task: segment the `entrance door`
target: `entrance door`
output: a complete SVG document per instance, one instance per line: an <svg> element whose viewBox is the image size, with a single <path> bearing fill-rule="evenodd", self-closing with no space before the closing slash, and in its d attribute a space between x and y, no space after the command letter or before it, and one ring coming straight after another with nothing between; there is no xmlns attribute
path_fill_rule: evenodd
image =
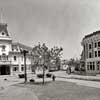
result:
<svg viewBox="0 0 100 100"><path fill-rule="evenodd" d="M6 65L1 65L0 68L0 75L10 75L10 66Z"/></svg>

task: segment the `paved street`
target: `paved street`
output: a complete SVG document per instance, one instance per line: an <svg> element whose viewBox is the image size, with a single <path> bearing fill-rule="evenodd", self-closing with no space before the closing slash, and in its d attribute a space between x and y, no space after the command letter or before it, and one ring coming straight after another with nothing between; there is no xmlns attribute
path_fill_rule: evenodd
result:
<svg viewBox="0 0 100 100"><path fill-rule="evenodd" d="M27 88L18 87L14 86L10 86L8 87L4 90L1 90L0 93L0 100L38 100L37 96L29 89Z"/></svg>
<svg viewBox="0 0 100 100"><path fill-rule="evenodd" d="M19 79L18 77L14 76L1 76L0 79L0 100L24 100L22 99L27 100L38 100L38 97L36 93L34 92L37 92L33 90L29 88L27 88L23 83L23 87L19 87L21 86L17 84L25 82L24 81L24 79ZM92 81L72 79L65 78L68 76L64 71L59 71L52 74L55 74L57 76L56 78L56 82L59 81L63 83L62 85L65 84L69 85L68 84L70 81L71 83L69 84L73 84L72 83L76 86L81 86L79 87L83 86L81 87L86 86L87 88L91 87L89 88L95 87L95 91L98 87L99 90L100 86L100 82ZM30 78L33 77L34 79L34 75L29 75L28 78L28 82ZM39 86L33 85L36 86L39 91L38 87L42 87L38 85ZM46 79L45 79L45 81L50 81ZM92 99L95 100L99 100L97 99ZM57 77L59 76L63 76L61 77ZM55 84L56 86L59 82L56 84ZM45 99L43 100L47 100L49 99ZM43 81L41 80L40 80L41 82ZM71 85L70 88L72 88ZM3 80L6 79L8 80ZM30 84L29 87L31 86ZM67 89L66 86L65 88ZM41 100L40 98L39 100ZM66 100L65 98L64 100ZM86 100L88 100L87 98ZM50 80L51 82L51 79Z"/></svg>
<svg viewBox="0 0 100 100"><path fill-rule="evenodd" d="M78 85L74 83L70 82L62 82L54 81L56 82L51 82L44 85L40 84L28 84L24 87L28 87L26 88L33 90L36 95L37 95L38 99L39 100L100 100L100 90L99 88L95 88L84 86ZM18 84L18 86L23 87L25 86L22 84Z"/></svg>
<svg viewBox="0 0 100 100"><path fill-rule="evenodd" d="M78 85L81 85L91 87L100 88L100 82L92 81L79 80L75 79L72 79L60 78L55 79L58 81L70 82L74 83Z"/></svg>

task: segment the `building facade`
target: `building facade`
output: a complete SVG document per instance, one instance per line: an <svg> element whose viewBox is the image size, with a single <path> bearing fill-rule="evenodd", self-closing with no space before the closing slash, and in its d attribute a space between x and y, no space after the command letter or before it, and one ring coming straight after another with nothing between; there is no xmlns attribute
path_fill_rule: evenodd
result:
<svg viewBox="0 0 100 100"><path fill-rule="evenodd" d="M83 38L82 43L83 49L81 57L81 68L83 68L86 73L90 73L95 74L100 73L100 31L97 31L92 33L88 35L87 35Z"/></svg>
<svg viewBox="0 0 100 100"><path fill-rule="evenodd" d="M24 73L24 57L20 50L27 50L28 52L26 56L26 60L27 72L31 73L29 72L31 72L32 60L32 56L31 54L32 48L22 44L21 43L13 42L11 37L9 35L7 28L7 24L5 23L0 23L0 75L16 75L20 73Z"/></svg>

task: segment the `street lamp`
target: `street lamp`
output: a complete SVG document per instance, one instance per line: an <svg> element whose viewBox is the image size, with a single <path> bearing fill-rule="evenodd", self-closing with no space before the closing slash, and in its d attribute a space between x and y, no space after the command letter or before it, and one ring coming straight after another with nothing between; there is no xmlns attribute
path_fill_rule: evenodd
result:
<svg viewBox="0 0 100 100"><path fill-rule="evenodd" d="M24 56L24 69L25 81L26 84L27 80L27 72L26 69L27 71L26 64L26 54L29 52L26 50L21 50L21 52Z"/></svg>

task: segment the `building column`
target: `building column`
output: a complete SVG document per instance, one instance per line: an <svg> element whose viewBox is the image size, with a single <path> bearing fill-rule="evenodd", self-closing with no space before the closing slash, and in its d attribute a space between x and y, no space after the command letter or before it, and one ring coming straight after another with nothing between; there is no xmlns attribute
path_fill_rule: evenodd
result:
<svg viewBox="0 0 100 100"><path fill-rule="evenodd" d="M21 72L21 64L19 64L19 72Z"/></svg>
<svg viewBox="0 0 100 100"><path fill-rule="evenodd" d="M94 46L92 41L92 58L94 58Z"/></svg>
<svg viewBox="0 0 100 100"><path fill-rule="evenodd" d="M19 73L21 72L21 56L18 56L18 61Z"/></svg>
<svg viewBox="0 0 100 100"><path fill-rule="evenodd" d="M10 75L13 76L14 74L13 70L13 66L11 64L10 67Z"/></svg>

